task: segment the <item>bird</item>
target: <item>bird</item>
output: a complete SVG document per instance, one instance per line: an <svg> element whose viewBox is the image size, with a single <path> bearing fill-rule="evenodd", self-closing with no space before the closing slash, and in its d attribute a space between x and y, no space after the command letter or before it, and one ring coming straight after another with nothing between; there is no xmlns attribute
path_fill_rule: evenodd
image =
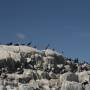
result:
<svg viewBox="0 0 90 90"><path fill-rule="evenodd" d="M32 40L31 42L26 45L29 46L32 44Z"/></svg>
<svg viewBox="0 0 90 90"><path fill-rule="evenodd" d="M18 46L19 46L19 43L17 43L13 45Z"/></svg>
<svg viewBox="0 0 90 90"><path fill-rule="evenodd" d="M25 45L23 42L21 45Z"/></svg>
<svg viewBox="0 0 90 90"><path fill-rule="evenodd" d="M9 45L13 45L13 43L11 42L10 42L5 45L11 46Z"/></svg>

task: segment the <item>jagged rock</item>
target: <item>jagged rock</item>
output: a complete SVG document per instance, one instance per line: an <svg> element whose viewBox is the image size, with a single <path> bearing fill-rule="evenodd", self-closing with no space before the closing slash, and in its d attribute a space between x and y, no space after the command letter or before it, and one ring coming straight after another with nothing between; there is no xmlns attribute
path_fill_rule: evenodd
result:
<svg viewBox="0 0 90 90"><path fill-rule="evenodd" d="M1 77L0 83L1 87L0 90L3 90L2 87L4 88L5 87L9 90L17 90L17 88L18 86L18 90L77 90L89 90L90 88L90 84L89 86L90 80L90 71L87 71L88 70L90 69L90 65L87 63L85 63L83 64L76 61L75 62L70 58L69 60L67 57L66 61L63 55L59 53L54 50L50 49L42 50L42 51L35 48L29 46L21 45L17 44L19 45L0 45L0 79ZM86 71L84 71L85 69ZM84 72L81 72L82 71Z"/></svg>

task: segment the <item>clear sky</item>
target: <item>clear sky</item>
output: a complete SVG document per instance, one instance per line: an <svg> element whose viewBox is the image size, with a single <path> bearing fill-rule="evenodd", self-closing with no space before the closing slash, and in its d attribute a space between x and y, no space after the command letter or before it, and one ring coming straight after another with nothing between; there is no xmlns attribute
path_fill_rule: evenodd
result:
<svg viewBox="0 0 90 90"><path fill-rule="evenodd" d="M73 57L77 57L83 60L86 60L90 62L89 59L90 61L90 0L0 0L0 42L3 43L9 42L11 41L16 42L20 41L21 42L28 42L32 41L34 46L36 43L37 47L42 49L43 48L50 42L51 48L54 48L59 51L59 50L64 51L65 56Z"/></svg>

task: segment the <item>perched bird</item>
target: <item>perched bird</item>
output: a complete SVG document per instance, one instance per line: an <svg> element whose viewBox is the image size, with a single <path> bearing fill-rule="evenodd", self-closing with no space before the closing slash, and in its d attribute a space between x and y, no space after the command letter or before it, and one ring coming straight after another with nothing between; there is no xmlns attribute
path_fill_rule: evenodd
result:
<svg viewBox="0 0 90 90"><path fill-rule="evenodd" d="M17 43L13 45L18 46L19 46L19 43Z"/></svg>
<svg viewBox="0 0 90 90"><path fill-rule="evenodd" d="M26 45L24 43L20 45Z"/></svg>
<svg viewBox="0 0 90 90"><path fill-rule="evenodd" d="M26 45L29 46L33 43L31 42Z"/></svg>
<svg viewBox="0 0 90 90"><path fill-rule="evenodd" d="M12 42L5 44L9 46L12 45L14 44Z"/></svg>

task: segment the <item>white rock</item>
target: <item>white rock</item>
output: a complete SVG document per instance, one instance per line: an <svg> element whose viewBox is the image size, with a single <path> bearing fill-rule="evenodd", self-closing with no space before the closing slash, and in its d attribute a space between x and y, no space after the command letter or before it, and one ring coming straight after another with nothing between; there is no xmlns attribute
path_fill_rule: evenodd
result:
<svg viewBox="0 0 90 90"><path fill-rule="evenodd" d="M31 76L33 72L32 70L28 69L24 69L23 76L26 77Z"/></svg>
<svg viewBox="0 0 90 90"><path fill-rule="evenodd" d="M82 71L84 72L76 73L78 75L79 81L80 82L84 82L85 80L90 82L90 72L88 71Z"/></svg>
<svg viewBox="0 0 90 90"><path fill-rule="evenodd" d="M29 85L27 84L23 84L19 85L19 90L31 90Z"/></svg>
<svg viewBox="0 0 90 90"><path fill-rule="evenodd" d="M4 90L4 86L2 85L0 85L0 90Z"/></svg>
<svg viewBox="0 0 90 90"><path fill-rule="evenodd" d="M9 53L8 52L4 50L0 50L0 60L6 59L9 58Z"/></svg>
<svg viewBox="0 0 90 90"><path fill-rule="evenodd" d="M56 56L54 55L58 56L60 56L63 55L59 53L55 51L54 51L51 49L46 49L45 51L45 55L48 56Z"/></svg>
<svg viewBox="0 0 90 90"><path fill-rule="evenodd" d="M7 60L9 58L11 58L16 61L20 61L21 55L20 57L20 53L15 53L10 51L0 50L0 60L2 60L6 59Z"/></svg>
<svg viewBox="0 0 90 90"><path fill-rule="evenodd" d="M43 86L43 90L50 90L49 86L45 85Z"/></svg>
<svg viewBox="0 0 90 90"><path fill-rule="evenodd" d="M60 75L60 79L61 85L64 81L68 80L66 81L73 81L78 82L78 76L73 73L69 72L65 73Z"/></svg>
<svg viewBox="0 0 90 90"><path fill-rule="evenodd" d="M83 90L83 88L81 84L76 82L64 81L61 87L61 90Z"/></svg>
<svg viewBox="0 0 90 90"><path fill-rule="evenodd" d="M57 67L61 69L62 67L63 69L63 64L57 64Z"/></svg>
<svg viewBox="0 0 90 90"><path fill-rule="evenodd" d="M64 66L66 71L71 71L71 69L70 65L66 65Z"/></svg>
<svg viewBox="0 0 90 90"><path fill-rule="evenodd" d="M39 86L44 86L42 85L49 86L49 81L46 79L40 79L42 80L37 80L37 81L39 84Z"/></svg>
<svg viewBox="0 0 90 90"><path fill-rule="evenodd" d="M33 89L39 88L38 83L34 80L30 80L29 85L29 86L35 88Z"/></svg>
<svg viewBox="0 0 90 90"><path fill-rule="evenodd" d="M85 90L90 90L90 84L86 84L88 85L85 85Z"/></svg>
<svg viewBox="0 0 90 90"><path fill-rule="evenodd" d="M12 45L10 46L4 45L0 45L0 49L6 50L7 51L11 51L16 53L20 52L31 53L41 53L41 51L31 47L27 46L21 46L23 45L16 46Z"/></svg>
<svg viewBox="0 0 90 90"><path fill-rule="evenodd" d="M17 87L6 86L7 89L5 90L17 90Z"/></svg>
<svg viewBox="0 0 90 90"><path fill-rule="evenodd" d="M6 51L17 52L15 53L20 52L20 50L19 46L12 46L14 45L10 46L4 45L0 45L1 48Z"/></svg>
<svg viewBox="0 0 90 90"><path fill-rule="evenodd" d="M52 88L49 90L56 90L56 88Z"/></svg>
<svg viewBox="0 0 90 90"><path fill-rule="evenodd" d="M27 59L27 63L29 63L31 60L31 58L25 58Z"/></svg>
<svg viewBox="0 0 90 90"><path fill-rule="evenodd" d="M53 88L57 87L59 80L57 79L52 79L50 80L49 81L49 86L51 87L55 87Z"/></svg>
<svg viewBox="0 0 90 90"><path fill-rule="evenodd" d="M43 72L44 71L38 70L37 70L37 72L39 75L40 77Z"/></svg>
<svg viewBox="0 0 90 90"><path fill-rule="evenodd" d="M20 61L21 58L20 53L17 53L11 52L10 51L8 52L11 58L16 61Z"/></svg>

